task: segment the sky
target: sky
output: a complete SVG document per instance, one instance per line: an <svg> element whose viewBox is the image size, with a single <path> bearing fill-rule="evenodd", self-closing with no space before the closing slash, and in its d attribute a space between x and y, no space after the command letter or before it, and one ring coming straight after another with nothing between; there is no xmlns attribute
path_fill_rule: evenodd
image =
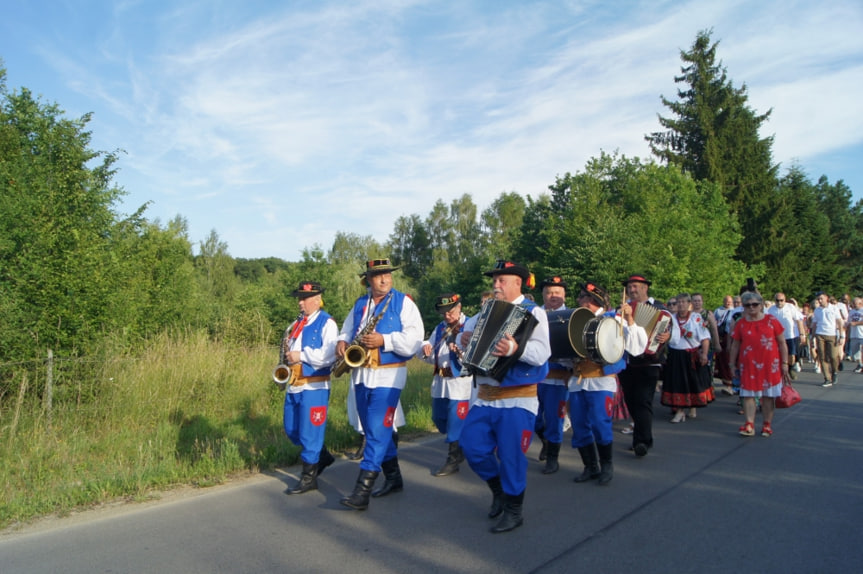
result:
<svg viewBox="0 0 863 574"><path fill-rule="evenodd" d="M857 200L863 198L863 4L860 0L544 1L318 0L313 2L253 0L59 0L1 1L0 48L9 90L27 89L76 118L91 112L92 149L122 152L114 182L128 192L116 210L129 215L149 201L145 217L165 224L179 214L188 221L190 240L199 245L214 229L233 257L301 260L304 248L330 249L337 231L371 237L384 244L399 216L427 216L438 199L447 204L468 193L481 212L505 191L538 198L559 175L583 171L587 161L605 152L650 159L645 135L660 129L656 115L670 116L659 98L676 99L681 50L689 50L698 32L710 29L731 82L748 87L749 104L757 113L773 110L760 135L774 137L773 154L783 173L796 164L814 181L824 174L832 184L843 179Z"/></svg>

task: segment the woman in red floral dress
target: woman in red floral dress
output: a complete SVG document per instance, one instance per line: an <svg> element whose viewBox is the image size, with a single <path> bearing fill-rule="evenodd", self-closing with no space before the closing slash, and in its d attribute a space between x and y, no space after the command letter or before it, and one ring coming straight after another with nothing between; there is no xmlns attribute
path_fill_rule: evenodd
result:
<svg viewBox="0 0 863 574"><path fill-rule="evenodd" d="M789 381L789 374L787 360L787 349L781 323L771 315L765 315L762 296L754 292L747 292L742 295L744 314L735 326L732 335L732 343L729 365L733 373L736 365L740 365L740 390L746 422L738 431L742 436L753 436L756 410L756 397L760 398L763 419L762 436L769 437L773 433L771 425L775 407L775 398L780 396L783 383Z"/></svg>

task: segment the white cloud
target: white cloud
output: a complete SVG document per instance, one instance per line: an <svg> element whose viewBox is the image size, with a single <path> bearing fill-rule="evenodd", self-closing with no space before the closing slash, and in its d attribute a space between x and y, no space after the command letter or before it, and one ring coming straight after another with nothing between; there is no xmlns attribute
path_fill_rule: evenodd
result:
<svg viewBox="0 0 863 574"><path fill-rule="evenodd" d="M675 97L680 49L688 49L699 30L713 28L720 56L736 86L746 83L755 110L774 109L764 135L775 134L774 159L786 163L861 144L861 120L853 100L863 87L861 30L863 10L858 2L718 1L666 2L499 2L491 9L479 3L369 2L310 4L302 8L278 6L265 13L243 14L239 5L185 4L168 14L147 14L148 3L129 3L107 23L99 49L109 57L97 66L88 65L86 49L66 50L58 39L42 48L61 75L92 103L105 148L127 148L118 179L132 192L129 211L147 199L155 202L150 212L165 221L178 212L188 218L193 238L203 238L214 227L235 255L298 258L302 248L317 243L328 249L337 230L386 239L397 216L418 213L424 218L438 198L447 202L469 192L482 210L503 191L542 194L558 174L577 171L603 150L648 157L644 134L659 129L656 114L666 114L658 96Z"/></svg>

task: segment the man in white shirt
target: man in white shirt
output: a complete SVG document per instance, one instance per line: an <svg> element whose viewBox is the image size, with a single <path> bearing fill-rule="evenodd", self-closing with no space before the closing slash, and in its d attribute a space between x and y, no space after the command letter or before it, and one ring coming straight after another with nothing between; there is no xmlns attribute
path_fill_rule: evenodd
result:
<svg viewBox="0 0 863 574"><path fill-rule="evenodd" d="M796 358L799 346L804 341L805 335L805 331L802 324L803 318L802 312L794 305L788 302L785 294L781 292L777 292L774 296L774 300L775 304L768 309L767 313L777 318L783 326L786 343L788 350L789 373L792 378L796 378L796 372L793 368Z"/></svg>
<svg viewBox="0 0 863 574"><path fill-rule="evenodd" d="M359 475L352 494L342 499L341 504L357 510L365 510L369 503L369 496L378 497L402 491L403 485L393 434L394 422L401 392L407 381L407 361L417 354L423 343L424 328L420 312L410 297L393 288L392 272L399 268L392 266L389 259L376 259L367 262L367 269L361 276L369 291L357 300L345 320L336 345L336 356L343 361L350 347L358 346L363 348L361 363L351 369L351 383L354 388L357 409L366 439ZM385 478L384 484L378 491L370 492L381 470ZM339 361L334 369L338 371Z"/></svg>
<svg viewBox="0 0 863 574"><path fill-rule="evenodd" d="M822 291L816 294L816 300L820 306L815 308L812 317L812 332L816 340L818 358L824 378L822 386L826 388L831 387L837 382L838 364L838 357L836 350L839 337L839 332L842 328L842 321L838 307L830 304L827 295Z"/></svg>
<svg viewBox="0 0 863 574"><path fill-rule="evenodd" d="M546 311L522 294L522 287L534 288L534 276L525 266L508 260L498 260L494 269L483 273L493 280L494 299L523 307L537 322L527 338L520 343L510 334L500 337L491 352L506 369L498 378L477 372L478 398L470 410L461 435L463 452L472 470L487 483L493 495L488 517L501 519L490 531L497 533L511 531L523 524L522 507L527 481L527 459L525 455L531 443L538 409L537 386L548 374L548 362L551 352ZM463 346L469 343L479 317L475 316L466 321L460 342Z"/></svg>

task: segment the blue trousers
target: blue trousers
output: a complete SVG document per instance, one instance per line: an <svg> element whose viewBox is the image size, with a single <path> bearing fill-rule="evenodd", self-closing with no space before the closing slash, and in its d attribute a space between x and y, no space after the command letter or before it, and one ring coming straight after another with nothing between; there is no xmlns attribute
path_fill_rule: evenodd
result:
<svg viewBox="0 0 863 574"><path fill-rule="evenodd" d="M362 461L360 465L361 470L381 471L381 463L397 456L397 450L392 438L396 410L402 389L388 387L368 388L360 384L355 386L356 405L358 413L366 439L366 444Z"/></svg>
<svg viewBox="0 0 863 574"><path fill-rule="evenodd" d="M305 463L312 464L319 462L319 456L324 444L327 415L327 408L330 392L327 388L318 390L306 390L299 393L286 393L284 408L283 423L286 434L292 443L302 448L301 458Z"/></svg>
<svg viewBox="0 0 863 574"><path fill-rule="evenodd" d="M569 391L567 386L546 384L541 383L536 386L539 403L539 410L536 418L535 431L549 442L559 444L563 442L563 428L566 411L566 404Z"/></svg>
<svg viewBox="0 0 863 574"><path fill-rule="evenodd" d="M496 476L500 476L504 493L514 496L521 494L526 489L528 464L526 453L530 445L534 431L535 415L529 411L521 408L500 408L474 405L469 411L462 433L460 443L463 453L471 468L482 480L486 481Z"/></svg>
<svg viewBox="0 0 863 574"><path fill-rule="evenodd" d="M432 398L432 419L439 432L446 435L446 442L449 443L459 441L461 436L462 432L469 409L469 400L457 400L445 398Z"/></svg>
<svg viewBox="0 0 863 574"><path fill-rule="evenodd" d="M613 441L612 417L614 400L614 393L610 391L580 391L570 393L570 418L572 426L572 448L580 448L595 443L605 445Z"/></svg>

